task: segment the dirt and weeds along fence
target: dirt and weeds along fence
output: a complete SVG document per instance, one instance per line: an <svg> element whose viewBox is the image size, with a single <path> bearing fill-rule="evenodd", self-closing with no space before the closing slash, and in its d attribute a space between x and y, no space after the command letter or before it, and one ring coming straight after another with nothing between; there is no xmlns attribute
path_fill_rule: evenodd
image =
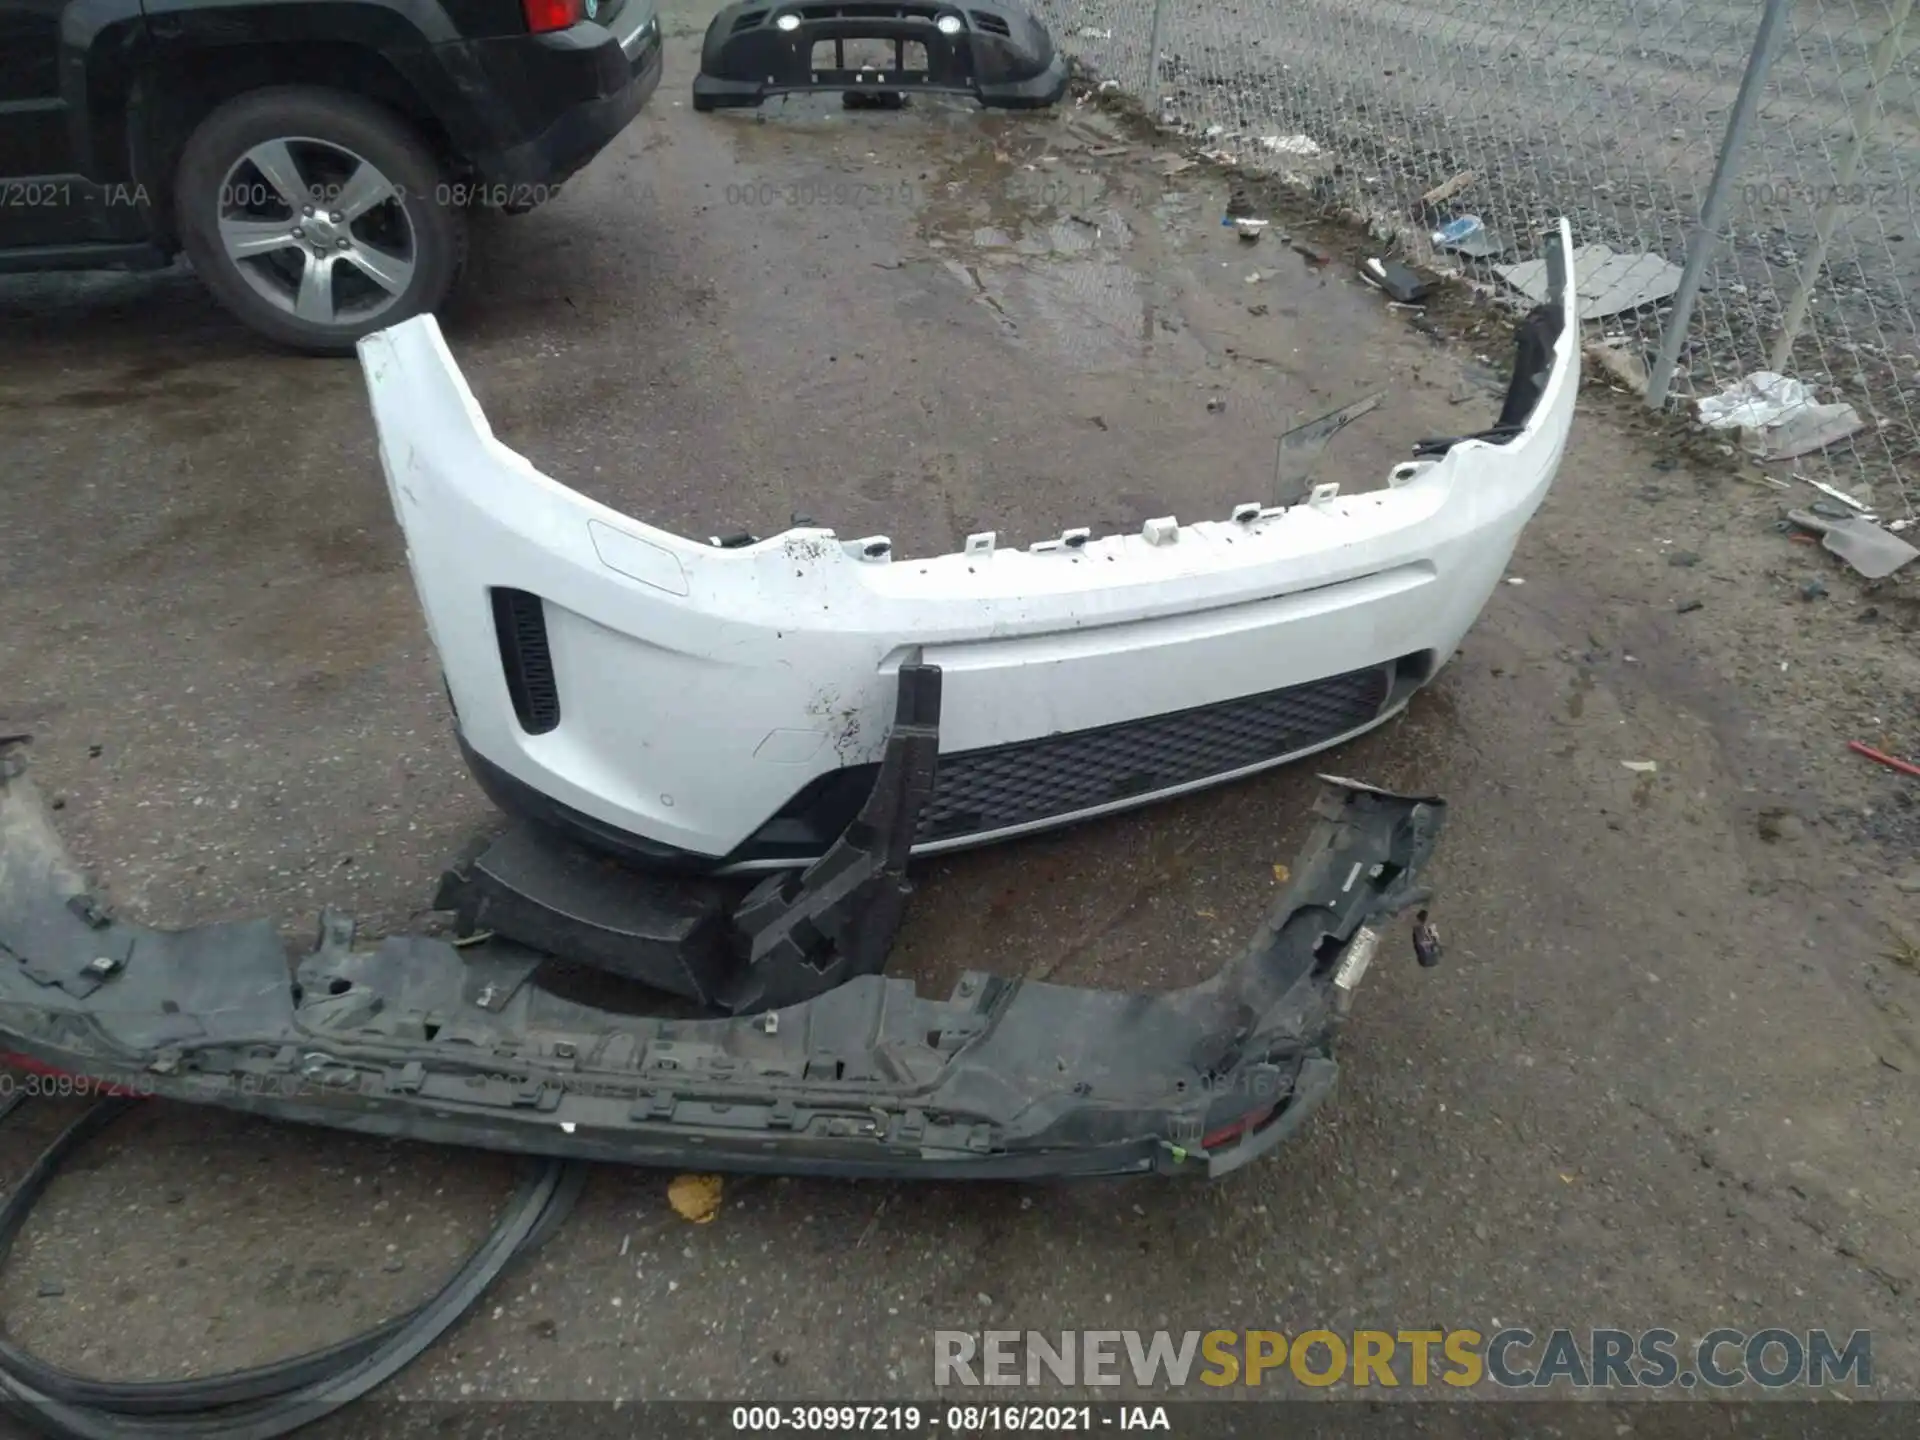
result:
<svg viewBox="0 0 1920 1440"><path fill-rule="evenodd" d="M1628 258L1658 298L1588 324L1589 338L1612 346L1649 381L1650 401L1689 408L1762 370L1800 382L1813 403L1854 406L1860 426L1852 436L1794 459L1790 468L1866 491L1884 518L1920 508L1920 138L1920 23L1911 0L1224 0L1038 0L1039 13L1077 63L1207 150L1287 178L1330 207L1392 230L1410 257L1505 288L1496 268L1535 258L1550 222L1568 215L1580 246L1603 245ZM1454 220L1467 251L1435 248L1433 231Z"/></svg>

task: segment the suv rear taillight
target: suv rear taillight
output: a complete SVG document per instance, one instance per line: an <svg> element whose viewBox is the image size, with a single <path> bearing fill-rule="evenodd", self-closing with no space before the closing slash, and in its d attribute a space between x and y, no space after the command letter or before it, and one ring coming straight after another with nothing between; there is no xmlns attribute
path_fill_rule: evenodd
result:
<svg viewBox="0 0 1920 1440"><path fill-rule="evenodd" d="M567 29L585 18L585 0L521 0L523 11L529 30L534 33L543 33Z"/></svg>

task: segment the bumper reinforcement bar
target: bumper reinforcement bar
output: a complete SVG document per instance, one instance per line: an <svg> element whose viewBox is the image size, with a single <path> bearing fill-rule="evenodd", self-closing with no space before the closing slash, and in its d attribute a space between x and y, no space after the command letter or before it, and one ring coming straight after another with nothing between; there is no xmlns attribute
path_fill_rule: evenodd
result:
<svg viewBox="0 0 1920 1440"><path fill-rule="evenodd" d="M356 946L350 920L325 914L317 944L292 967L273 923L264 920L161 931L111 915L72 866L15 746L0 750L0 1050L109 1085L304 1123L529 1154L667 1166L899 1178L1034 1178L1158 1172L1218 1176L1240 1167L1293 1133L1333 1087L1333 1043L1385 918L1423 899L1416 882L1443 825L1444 803L1329 778L1316 808L1317 823L1270 913L1239 959L1204 983L1157 995L1100 991L966 972L945 1000L920 996L911 981L868 972L904 892L897 852L916 795L928 784L937 675L901 675L904 704L889 757L896 779L876 789L871 834L846 837L852 860L823 857L816 875L789 891L772 882L734 914L750 940L742 990L778 1000L781 957L813 955L825 934L851 977L811 999L745 1016L693 1020L619 1014L560 997L535 983L544 954L498 936L466 947L419 935ZM867 901L836 910L834 899L866 888Z"/></svg>

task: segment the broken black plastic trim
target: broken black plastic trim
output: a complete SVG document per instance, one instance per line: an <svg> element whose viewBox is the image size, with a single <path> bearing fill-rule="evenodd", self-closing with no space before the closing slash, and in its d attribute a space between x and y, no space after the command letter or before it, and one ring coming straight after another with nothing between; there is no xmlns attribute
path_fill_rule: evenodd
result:
<svg viewBox="0 0 1920 1440"><path fill-rule="evenodd" d="M1537 306L1528 313L1517 328L1514 367L1499 417L1493 427L1466 435L1423 439L1415 443L1412 454L1418 458L1438 458L1465 440L1482 440L1502 445L1522 434L1551 376L1556 342L1565 323L1564 308L1556 302ZM1551 253L1558 256L1557 246Z"/></svg>
<svg viewBox="0 0 1920 1440"><path fill-rule="evenodd" d="M1070 71L1046 27L1023 6L1002 0L972 0L966 5L875 0L841 0L837 3L769 3L765 0L742 0L721 10L710 23L703 42L701 69L692 86L695 110L761 105L771 95L810 92L901 94L924 91L969 95L988 108L1041 108L1055 103L1066 90ZM864 44L882 52L879 61L862 63L853 47ZM815 65L817 44L826 63Z"/></svg>
<svg viewBox="0 0 1920 1440"><path fill-rule="evenodd" d="M898 669L895 715L864 802L826 853L805 869L777 872L746 894L738 883L688 876L669 878L636 868L524 823L458 859L444 874L434 907L454 913L459 935L486 933L736 1014L799 1003L859 975L882 971L912 890L905 873L920 818L933 792L938 765L941 674L937 666L909 662Z"/></svg>
<svg viewBox="0 0 1920 1440"><path fill-rule="evenodd" d="M938 762L942 677L938 666L915 663L900 666L895 714L878 774L864 806L828 852L802 873L778 872L756 887L735 912L733 922L744 967L722 993L722 1007L737 1015L798 1004L861 975L878 975L883 970L912 891L906 872L920 816L934 791Z"/></svg>
<svg viewBox="0 0 1920 1440"><path fill-rule="evenodd" d="M670 877L644 871L523 821L461 855L443 873L433 908L453 914L457 936L493 935L711 1007L736 967L728 916L743 887L700 877Z"/></svg>
<svg viewBox="0 0 1920 1440"><path fill-rule="evenodd" d="M1219 975L1185 990L1155 995L1094 991L968 972L944 1001L919 996L910 980L861 975L809 1002L747 1019L683 1020L619 1015L563 999L528 983L540 957L494 940L463 951L438 938L398 937L357 949L349 921L331 915L293 975L272 923L260 921L161 932L103 912L70 863L16 749L0 756L0 1049L133 1091L356 1131L525 1153L666 1166L895 1178L1034 1178L1161 1172L1220 1176L1293 1134L1334 1083L1333 1041L1362 964L1347 964L1356 935L1370 953L1378 920L1422 898L1415 881L1438 840L1444 804L1330 780L1288 884L1243 955Z"/></svg>

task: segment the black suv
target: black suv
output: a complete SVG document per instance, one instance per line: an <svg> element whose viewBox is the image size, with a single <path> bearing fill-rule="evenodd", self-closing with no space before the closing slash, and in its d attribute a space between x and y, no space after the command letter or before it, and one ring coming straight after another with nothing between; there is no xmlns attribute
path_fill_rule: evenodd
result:
<svg viewBox="0 0 1920 1440"><path fill-rule="evenodd" d="M161 267L183 251L213 293L246 323L276 340L308 351L343 352L365 333L438 306L462 269L468 209L529 210L625 128L659 83L663 44L654 0L0 0L0 271Z"/></svg>

